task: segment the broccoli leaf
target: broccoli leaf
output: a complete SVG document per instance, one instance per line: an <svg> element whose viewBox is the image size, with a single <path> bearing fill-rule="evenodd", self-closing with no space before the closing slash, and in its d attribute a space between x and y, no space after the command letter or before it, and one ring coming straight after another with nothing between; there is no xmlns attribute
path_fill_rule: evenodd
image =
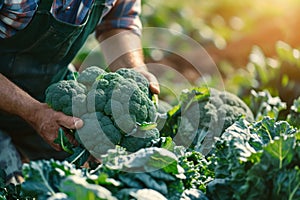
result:
<svg viewBox="0 0 300 200"><path fill-rule="evenodd" d="M63 132L62 128L59 128L58 136L54 141L54 143L59 144L65 152L72 154L74 153L72 149L73 145L70 143L68 139L65 135L64 130Z"/></svg>
<svg viewBox="0 0 300 200"><path fill-rule="evenodd" d="M156 191L151 189L138 189L140 190L132 191L130 192L130 196L134 197L135 199L146 200L153 200L151 199L160 200L167 200L167 198L163 196L163 195Z"/></svg>
<svg viewBox="0 0 300 200"><path fill-rule="evenodd" d="M286 103L282 102L280 98L278 97L272 97L270 93L266 90L259 92L257 92L253 90L251 90L251 99L250 108L252 111L254 115L256 120L261 120L266 116L276 119L278 118L280 111L281 111L287 108Z"/></svg>
<svg viewBox="0 0 300 200"><path fill-rule="evenodd" d="M300 198L300 171L298 166L293 169L286 170L282 171L275 175L275 180L276 180L273 185L275 193L274 191L272 198L273 199L281 199L283 198L291 200L295 200Z"/></svg>
<svg viewBox="0 0 300 200"><path fill-rule="evenodd" d="M292 136L285 136L277 137L273 140L268 145L264 147L264 153L268 154L270 163L271 162L274 163L274 166L280 169L285 166L291 163L291 162L293 158L293 154L295 143L295 138L292 134Z"/></svg>
<svg viewBox="0 0 300 200"><path fill-rule="evenodd" d="M26 180L22 185L22 191L26 194L37 197L46 196L51 196L55 194L56 192L54 187L52 183L51 182L50 172L53 170L49 161L44 161L46 162L40 161L36 161L38 162L32 162L28 164L25 164L23 168L23 172L25 175L25 180Z"/></svg>
<svg viewBox="0 0 300 200"><path fill-rule="evenodd" d="M65 159L72 164L75 164L77 166L83 166L83 165L88 159L90 155L90 154L84 147L80 146L76 147L72 149L73 153L72 155Z"/></svg>
<svg viewBox="0 0 300 200"><path fill-rule="evenodd" d="M299 185L299 164L300 160L299 153L300 149L299 142L299 134L296 129L292 128L286 121L277 121L268 117L264 117L261 121L250 123L246 123L240 120L226 130L216 145L212 162L215 167L215 175L216 179L211 182L207 185L207 195L213 199L218 199L230 197L236 199L287 199L287 195L291 199L297 199L295 196L299 197L300 190ZM297 177L290 177L288 173L292 173Z"/></svg>
<svg viewBox="0 0 300 200"><path fill-rule="evenodd" d="M110 191L103 187L102 186L88 183L85 178L80 177L76 176L68 176L66 179L62 180L61 184L59 189L68 195L68 199L72 199L74 200L79 199L83 199L112 200L118 200L111 193Z"/></svg>
<svg viewBox="0 0 300 200"><path fill-rule="evenodd" d="M121 155L116 157L112 156L106 155L103 161L106 166L111 169L117 170L130 171L154 171L158 169L162 169L169 173L178 174L182 171L178 165L178 161L176 155L166 149L154 147L149 148L145 148L131 154L127 155Z"/></svg>
<svg viewBox="0 0 300 200"><path fill-rule="evenodd" d="M157 127L157 123L153 122L146 122L142 123L137 123L139 129L142 131L150 130Z"/></svg>

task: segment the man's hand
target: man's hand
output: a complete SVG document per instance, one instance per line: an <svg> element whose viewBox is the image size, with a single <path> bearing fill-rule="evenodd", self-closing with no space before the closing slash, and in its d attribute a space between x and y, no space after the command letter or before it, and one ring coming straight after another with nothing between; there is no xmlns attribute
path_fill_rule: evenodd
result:
<svg viewBox="0 0 300 200"><path fill-rule="evenodd" d="M82 127L83 125L83 121L79 118L68 116L61 112L54 111L53 109L49 108L47 104L41 104L40 108L36 109L36 110L29 122L46 142L51 145L54 149L59 150L61 150L61 147L57 144L54 143L54 141L58 136L58 134L59 128L68 129L78 129ZM70 136L68 138L71 140Z"/></svg>

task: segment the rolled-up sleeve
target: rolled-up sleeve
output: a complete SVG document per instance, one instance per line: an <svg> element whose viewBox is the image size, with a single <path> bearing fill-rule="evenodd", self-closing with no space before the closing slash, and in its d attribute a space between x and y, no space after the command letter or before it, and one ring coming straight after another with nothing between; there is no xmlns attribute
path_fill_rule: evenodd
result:
<svg viewBox="0 0 300 200"><path fill-rule="evenodd" d="M114 29L124 29L131 30L138 35L141 35L142 24L139 16L141 12L141 0L117 0L110 5L106 5L108 9L103 14L102 18L97 27L96 31L96 35L97 37L102 33L109 30Z"/></svg>

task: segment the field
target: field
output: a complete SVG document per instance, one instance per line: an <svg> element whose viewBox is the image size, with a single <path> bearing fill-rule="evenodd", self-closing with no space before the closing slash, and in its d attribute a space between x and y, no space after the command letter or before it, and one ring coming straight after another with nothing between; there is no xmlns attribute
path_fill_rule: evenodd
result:
<svg viewBox="0 0 300 200"><path fill-rule="evenodd" d="M130 72L98 72L99 76L89 79L91 86L83 82L82 73L72 76L72 85L80 85L82 89L77 105L79 109L66 112L60 105L56 107L51 104L52 108L70 115L82 117L89 126L85 132L70 130L80 145L71 144L61 130L57 141L70 156L65 161L47 160L39 160L24 164L23 171L25 182L19 185L5 185L6 174L0 170L0 199L80 199L84 200L103 199L173 200L204 199L284 199L295 200L300 198L300 38L297 33L297 27L300 21L299 10L300 3L296 0L281 1L277 0L251 0L173 1L142 0L142 13L141 17L144 27L142 40L145 57L149 70L158 78L161 90L158 103L147 89L147 82L137 83L143 79ZM106 67L97 42L92 35L72 63L80 67L95 66ZM70 96L69 104L75 103L74 96ZM105 141L110 141L113 145L106 145Z"/></svg>

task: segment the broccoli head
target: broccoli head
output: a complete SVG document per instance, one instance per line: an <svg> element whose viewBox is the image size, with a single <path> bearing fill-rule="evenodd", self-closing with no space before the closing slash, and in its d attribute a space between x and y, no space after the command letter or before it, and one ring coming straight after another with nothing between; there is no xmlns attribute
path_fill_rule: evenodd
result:
<svg viewBox="0 0 300 200"><path fill-rule="evenodd" d="M48 87L46 94L46 102L54 109L58 111L62 111L66 114L80 117L84 122L84 126L80 129L76 131L75 138L91 153L95 156L99 156L104 153L115 145L120 145L127 148L130 151L135 151L150 144L150 140L159 138L158 130L155 127L156 108L150 98L149 89L149 82L144 76L132 69L120 69L115 72L107 72L97 67L93 66L87 68L79 74L77 80L73 80L61 81Z"/></svg>
<svg viewBox="0 0 300 200"><path fill-rule="evenodd" d="M207 153L208 149L210 150L215 138L221 136L225 129L234 123L239 117L244 116L246 120L253 121L253 115L251 111L245 103L240 98L235 95L225 91L221 91L211 88L202 87L204 88L194 88L190 90L184 90L180 97L180 103L168 112L168 118L161 132L163 136L171 136L177 144L188 147L200 149L204 154Z"/></svg>
<svg viewBox="0 0 300 200"><path fill-rule="evenodd" d="M115 123L117 127L125 133L129 133L135 129L137 123L153 122L156 114L156 109L153 103L149 97L149 92L140 88L144 88L137 83L134 79L129 77L134 76L136 80L145 80L138 77L143 75L138 76L137 72L131 72L135 70L126 69L122 69L115 72L100 75L97 79L93 85L91 90L87 93L87 107L89 112L101 112L110 117ZM144 86L148 84L142 85Z"/></svg>
<svg viewBox="0 0 300 200"><path fill-rule="evenodd" d="M79 116L87 112L86 103L86 87L82 84L81 84L74 80L63 80L49 86L46 90L45 95L46 93L46 97L45 102L52 108L57 111L61 111L67 115L70 115Z"/></svg>

